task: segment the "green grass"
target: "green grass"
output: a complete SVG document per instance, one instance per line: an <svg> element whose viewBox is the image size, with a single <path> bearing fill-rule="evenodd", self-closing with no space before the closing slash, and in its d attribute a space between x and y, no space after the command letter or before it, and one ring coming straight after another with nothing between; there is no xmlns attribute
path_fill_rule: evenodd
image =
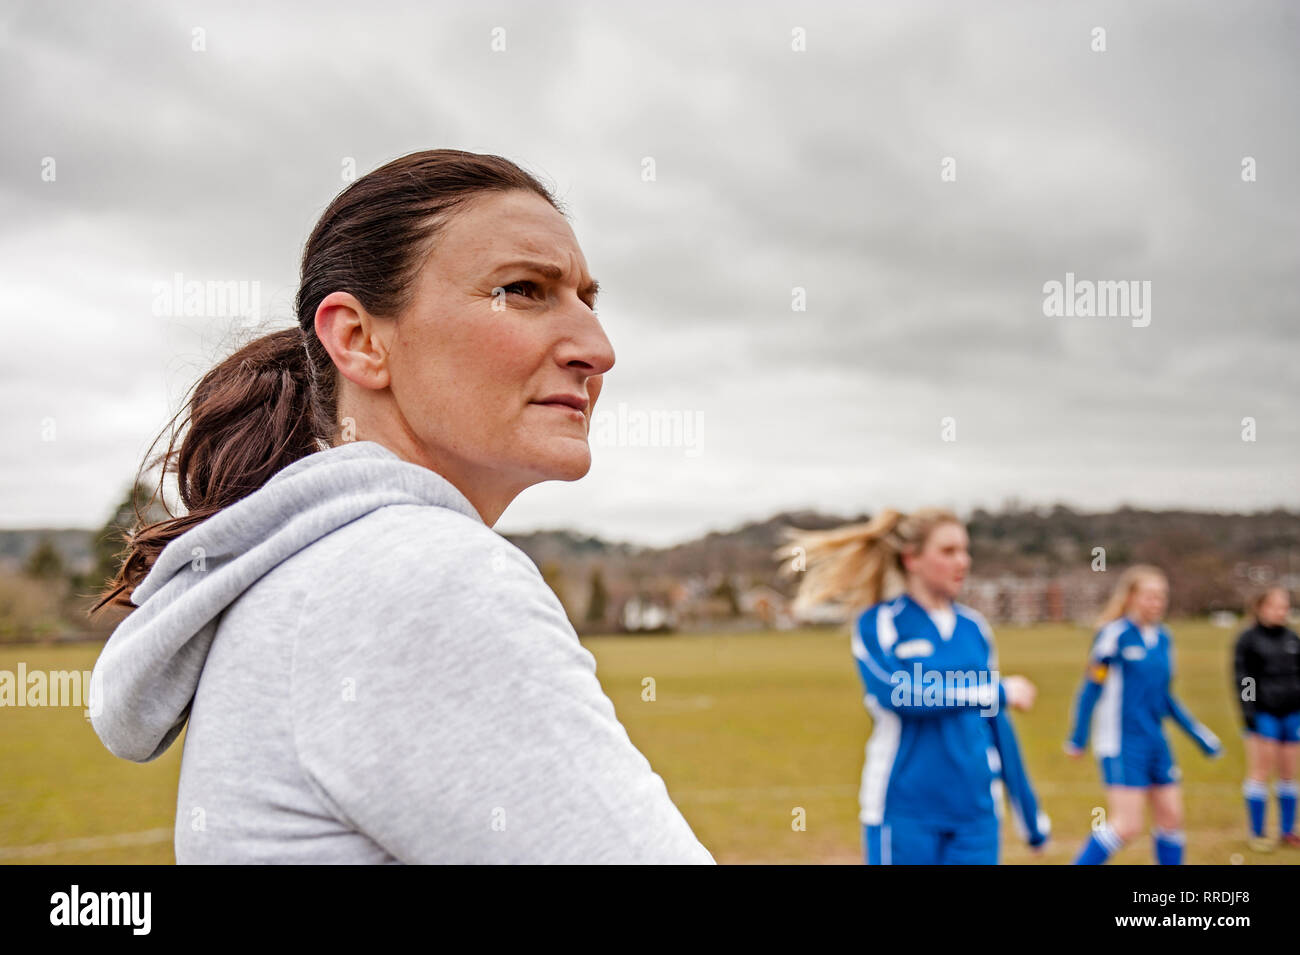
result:
<svg viewBox="0 0 1300 955"><path fill-rule="evenodd" d="M69 864L174 863L172 839L121 847L53 851L30 848L19 854L13 847L47 846L69 840L173 828L181 748L179 743L153 763L140 765L116 758L105 749L96 736L83 707L3 707L0 714L0 862ZM16 673L19 661L24 662L29 673L36 670L91 670L102 643L62 646L0 646L0 668Z"/></svg>
<svg viewBox="0 0 1300 955"><path fill-rule="evenodd" d="M598 660L598 674L630 736L667 783L676 803L719 862L860 863L857 793L864 745L871 729L844 629L768 633L589 638L583 642ZM181 741L153 764L139 765L116 759L103 749L80 708L4 708L0 741L0 861L68 863L172 863L172 841L166 833L140 845L13 851L11 847L45 845L79 838L172 829ZM1079 627L1043 625L997 628L1003 674L1022 673L1038 685L1036 709L1014 715L1029 769L1044 808L1053 818L1052 848L1035 857L1008 830L1002 859L1008 863L1067 863L1086 836L1093 807L1104 806L1104 795L1092 757L1072 762L1062 751L1071 705L1091 634ZM1171 722L1165 725L1184 775L1188 863L1300 863L1295 849L1257 855L1246 846L1241 788L1244 767L1238 719L1230 693L1229 650L1236 633L1196 621L1177 621L1170 625L1177 644L1176 694L1225 741L1227 752L1221 760L1207 761ZM93 667L99 645L0 648L0 669L82 669ZM1115 862L1149 864L1150 842L1144 835L1122 850ZM654 679L655 700L643 700L643 679ZM804 832L791 828L797 809L807 821ZM1270 825L1276 826L1276 802L1269 809Z"/></svg>

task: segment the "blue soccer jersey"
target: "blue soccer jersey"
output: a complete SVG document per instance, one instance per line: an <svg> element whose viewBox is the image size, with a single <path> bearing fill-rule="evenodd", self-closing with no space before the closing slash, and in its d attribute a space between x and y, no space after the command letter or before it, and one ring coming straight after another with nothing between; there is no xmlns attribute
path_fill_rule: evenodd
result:
<svg viewBox="0 0 1300 955"><path fill-rule="evenodd" d="M1106 624L1095 636L1089 658L1088 671L1076 699L1073 728L1069 743L1081 750L1091 737L1092 747L1108 784L1140 786L1168 784L1178 778L1163 730L1163 720L1170 716L1208 755L1218 755L1221 743L1212 731L1191 716L1170 691L1174 668L1172 642L1168 631L1160 624L1141 626L1125 616Z"/></svg>
<svg viewBox="0 0 1300 955"><path fill-rule="evenodd" d="M853 628L852 649L865 690L864 701L873 718L873 731L867 744L860 791L860 820L865 827L912 820L930 825L980 825L1001 815L1003 791L1011 801L1017 826L1032 846L1046 841L1051 823L1040 811L1022 760L999 675L991 631L978 611L953 602L950 610L929 612L907 593L894 600L876 604L859 615Z"/></svg>

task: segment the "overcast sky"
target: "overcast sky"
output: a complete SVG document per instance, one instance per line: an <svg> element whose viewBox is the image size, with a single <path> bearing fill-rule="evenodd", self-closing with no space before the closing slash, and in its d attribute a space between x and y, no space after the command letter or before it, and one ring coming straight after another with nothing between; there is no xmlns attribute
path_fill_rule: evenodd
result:
<svg viewBox="0 0 1300 955"><path fill-rule="evenodd" d="M607 422L587 478L524 491L496 526L501 532L560 527L656 545L803 507L843 513L940 503L960 509L1021 502L1249 510L1300 506L1300 192L1300 12L1279 3L651 3L10 3L0 13L0 209L0 407L0 526L100 525L187 387L246 334L238 318L154 315L154 283L185 280L256 282L267 327L290 323L301 246L319 214L342 186L348 156L361 174L414 149L449 147L506 155L555 186L602 292L599 313L617 354L596 414ZM1151 283L1144 315L1046 315L1044 284L1074 280ZM696 426L668 447L642 447L615 422L675 412Z"/></svg>

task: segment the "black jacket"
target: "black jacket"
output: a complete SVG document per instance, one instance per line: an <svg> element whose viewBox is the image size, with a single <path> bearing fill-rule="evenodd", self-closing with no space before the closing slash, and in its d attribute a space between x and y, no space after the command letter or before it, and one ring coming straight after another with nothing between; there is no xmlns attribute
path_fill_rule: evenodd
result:
<svg viewBox="0 0 1300 955"><path fill-rule="evenodd" d="M1269 627L1257 623L1238 637L1234 655L1235 686L1247 727L1253 730L1256 711L1279 716L1300 710L1300 636L1285 626ZM1254 681L1254 700L1245 699L1247 678Z"/></svg>

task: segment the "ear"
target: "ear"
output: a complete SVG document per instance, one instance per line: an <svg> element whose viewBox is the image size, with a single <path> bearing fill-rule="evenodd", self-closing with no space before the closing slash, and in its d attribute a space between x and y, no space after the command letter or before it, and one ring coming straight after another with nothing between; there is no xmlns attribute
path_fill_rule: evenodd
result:
<svg viewBox="0 0 1300 955"><path fill-rule="evenodd" d="M337 291L326 296L316 310L315 319L316 334L342 376L362 388L377 390L390 386L390 374L387 362L392 321L372 316L352 293Z"/></svg>

